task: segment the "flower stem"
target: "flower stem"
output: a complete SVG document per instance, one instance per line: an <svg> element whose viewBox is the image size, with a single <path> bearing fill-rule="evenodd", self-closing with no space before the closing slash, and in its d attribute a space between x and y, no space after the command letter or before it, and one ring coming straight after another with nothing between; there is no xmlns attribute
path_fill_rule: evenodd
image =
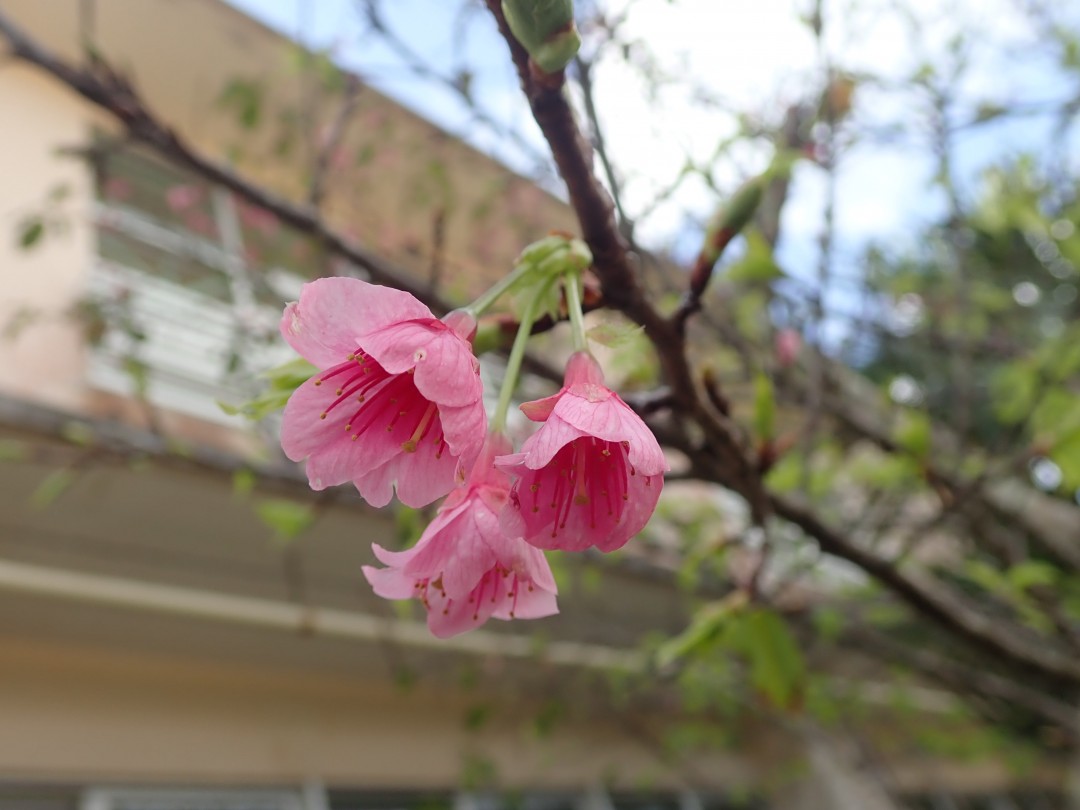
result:
<svg viewBox="0 0 1080 810"><path fill-rule="evenodd" d="M587 351L587 337L583 317L583 309L580 285L582 280L580 273L570 272L563 277L568 311L571 324L574 351Z"/></svg>
<svg viewBox="0 0 1080 810"><path fill-rule="evenodd" d="M535 269L531 263L523 262L516 267L510 273L503 277L490 288L464 309L475 318L482 314L500 297L521 280L523 276L531 272Z"/></svg>
<svg viewBox="0 0 1080 810"><path fill-rule="evenodd" d="M513 394L516 388L526 347L541 306L554 280L543 285L542 289L529 300L522 314L518 330L508 358L498 403L490 425L491 432L501 432L505 431L507 417Z"/></svg>

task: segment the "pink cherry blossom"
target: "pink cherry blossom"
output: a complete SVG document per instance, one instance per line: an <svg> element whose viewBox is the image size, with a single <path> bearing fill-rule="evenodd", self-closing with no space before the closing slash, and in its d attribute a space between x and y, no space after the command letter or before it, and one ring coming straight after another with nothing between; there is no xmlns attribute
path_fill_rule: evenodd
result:
<svg viewBox="0 0 1080 810"><path fill-rule="evenodd" d="M802 347L802 339L800 333L790 327L778 331L775 336L774 349L778 365L783 368L791 367L797 359Z"/></svg>
<svg viewBox="0 0 1080 810"><path fill-rule="evenodd" d="M386 506L396 488L399 499L408 506L421 507L444 495L462 480L465 467L480 449L487 425L478 364L469 342L476 327L472 317L456 311L441 322L422 303L406 292L347 278L323 278L304 285L299 302L286 306L280 332L298 353L322 370L294 392L284 411L281 439L284 452L293 461L307 460L306 470L311 487L317 490L351 481L372 506Z"/></svg>
<svg viewBox="0 0 1080 810"><path fill-rule="evenodd" d="M420 598L427 611L429 630L442 639L474 628L493 617L501 620L539 618L557 613L556 584L543 553L517 537L509 537L500 529L499 516L508 498L510 478L493 467L494 456L512 448L502 435L492 435L477 460L464 487L453 491L414 547L403 552L390 552L373 543L374 554L387 568L363 567L363 572L377 595L390 599Z"/></svg>
<svg viewBox="0 0 1080 810"><path fill-rule="evenodd" d="M496 458L496 465L516 477L502 520L504 530L540 548L579 551L593 545L606 552L618 549L643 528L654 511L663 485L663 473L670 468L652 432L618 395L604 385L602 370L588 352L579 352L570 357L562 390L553 396L520 406L530 419L545 422L524 444L521 453Z"/></svg>

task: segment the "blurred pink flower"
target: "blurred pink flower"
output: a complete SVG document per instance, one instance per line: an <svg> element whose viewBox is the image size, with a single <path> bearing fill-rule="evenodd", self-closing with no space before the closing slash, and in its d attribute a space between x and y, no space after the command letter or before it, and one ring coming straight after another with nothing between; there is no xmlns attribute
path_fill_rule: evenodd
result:
<svg viewBox="0 0 1080 810"><path fill-rule="evenodd" d="M193 185L181 185L170 186L166 193L166 202L169 208L176 213L180 213L186 211L196 205L202 200L203 192L200 187Z"/></svg>
<svg viewBox="0 0 1080 810"><path fill-rule="evenodd" d="M275 236L281 229L280 222L275 214L263 208L237 201L237 209L239 218L243 226L257 232L262 236L269 238Z"/></svg>
<svg viewBox="0 0 1080 810"><path fill-rule="evenodd" d="M802 339L800 333L790 328L780 329L776 334L774 342L774 349L777 361L780 367L785 368L794 364L802 348Z"/></svg>
<svg viewBox="0 0 1080 810"><path fill-rule="evenodd" d="M300 355L322 370L297 389L286 404L281 433L282 450L294 461L306 459L309 484L317 490L351 481L372 506L385 506L392 498L395 485L399 499L411 508L423 506L446 494L464 478L464 470L484 441L486 422L478 364L469 344L477 325L472 317L457 311L441 321L409 293L348 278L323 278L304 285L299 302L287 305L280 326L282 335Z"/></svg>
<svg viewBox="0 0 1080 810"><path fill-rule="evenodd" d="M427 609L429 630L440 639L473 629L492 617L505 620L539 618L557 613L556 584L543 553L517 537L507 537L500 528L499 515L507 500L510 479L493 466L494 456L512 449L504 436L491 435L472 469L465 486L452 492L414 548L392 553L373 543L374 554L387 568L364 566L362 570L377 595L390 599L419 598Z"/></svg>
<svg viewBox="0 0 1080 810"><path fill-rule="evenodd" d="M102 190L103 196L112 201L121 202L130 198L133 192L133 188L130 182L126 178L113 176L107 179L104 184Z"/></svg>
<svg viewBox="0 0 1080 810"><path fill-rule="evenodd" d="M662 451L650 430L619 396L604 385L602 371L593 357L586 352L577 352L568 362L563 389L553 396L520 406L529 419L545 422L524 444L520 453L497 458L496 465L516 477L501 523L508 535L521 537L539 548L581 551L592 545L606 552L618 549L642 529L652 515L663 486L663 474L669 467Z"/></svg>

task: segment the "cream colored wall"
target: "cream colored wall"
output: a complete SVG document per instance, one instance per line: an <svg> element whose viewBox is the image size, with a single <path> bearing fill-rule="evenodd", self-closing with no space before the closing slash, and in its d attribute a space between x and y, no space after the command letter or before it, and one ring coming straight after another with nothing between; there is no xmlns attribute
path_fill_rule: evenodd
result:
<svg viewBox="0 0 1080 810"><path fill-rule="evenodd" d="M583 789L609 778L613 787L679 789L683 780L657 759L648 741L616 724L565 720L546 739L536 735L531 722L541 704L525 701L499 707L490 723L475 732L465 728L466 713L484 694L467 694L448 686L438 690L424 684L405 690L392 683L266 671L173 658L107 654L70 645L63 648L7 641L0 650L0 772L5 778L41 781L148 782L179 784L284 784L316 779L330 786L451 790L459 785L467 756L481 756L493 762L500 787L526 786ZM754 778L754 768L736 755L683 765L695 770L713 788L731 789Z"/></svg>
<svg viewBox="0 0 1080 810"><path fill-rule="evenodd" d="M88 130L88 110L68 93L38 73L20 65L7 65L0 73L0 107L8 112L0 137L0 331L20 312L28 312L35 320L14 339L0 339L0 391L61 407L78 407L82 399L82 338L66 313L77 298L89 264L93 235L87 224L88 206L92 196L88 174L80 160L57 158L57 149L84 144ZM50 231L34 248L23 250L16 243L19 222L42 211L48 190L62 186L69 188L69 196L55 209L63 224L63 233Z"/></svg>

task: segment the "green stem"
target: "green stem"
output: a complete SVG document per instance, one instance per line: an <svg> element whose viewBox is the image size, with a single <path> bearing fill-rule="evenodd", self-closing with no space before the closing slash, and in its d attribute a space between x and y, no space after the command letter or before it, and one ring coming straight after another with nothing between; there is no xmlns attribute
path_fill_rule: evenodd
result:
<svg viewBox="0 0 1080 810"><path fill-rule="evenodd" d="M587 337L583 317L583 307L580 287L581 277L579 273L571 272L564 275L564 283L568 312L571 324L574 351L587 351Z"/></svg>
<svg viewBox="0 0 1080 810"><path fill-rule="evenodd" d="M468 306L463 309L475 318L488 309L494 302L511 288L527 274L534 270L534 265L528 262L524 262L498 281L489 289Z"/></svg>
<svg viewBox="0 0 1080 810"><path fill-rule="evenodd" d="M501 432L505 431L507 417L513 394L516 388L527 343L531 336L533 324L537 318L539 309L554 280L543 285L536 295L529 300L522 315L518 330L508 358L497 407L489 428L493 432Z"/></svg>

